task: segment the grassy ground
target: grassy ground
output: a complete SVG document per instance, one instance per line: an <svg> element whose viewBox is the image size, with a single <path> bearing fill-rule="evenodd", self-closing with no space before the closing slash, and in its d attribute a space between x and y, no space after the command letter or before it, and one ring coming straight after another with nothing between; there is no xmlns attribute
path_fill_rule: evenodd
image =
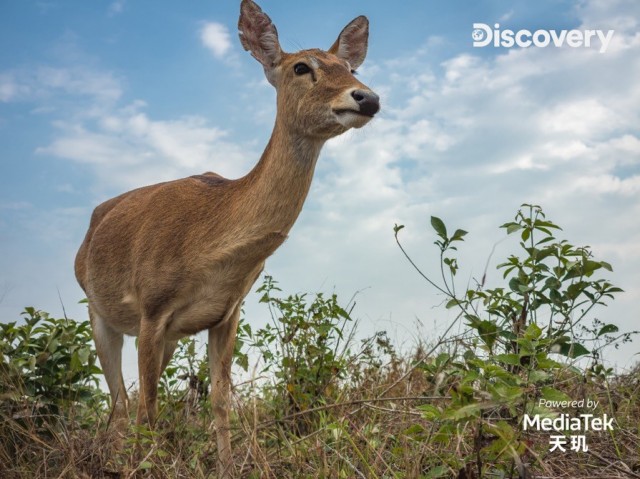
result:
<svg viewBox="0 0 640 479"><path fill-rule="evenodd" d="M639 440L640 397L640 370L604 378L569 369L558 370L550 382L569 397L598 399L600 403L594 415L615 417L613 432L585 431L588 452L549 452L549 432L525 432L516 424L513 444L520 444L517 456L490 450L494 435L490 429L478 430L484 424L514 421L510 412L499 407L485 409L479 418L457 421L443 433L443 421L433 418L433 408L444 409L456 393L457 378L434 376L427 366L433 359L418 352L407 358L391 358L380 366L354 365L349 373L326 390L326 403L301 411L288 407L271 387L249 383L236 387L234 394L233 444L237 476L249 478L413 478L426 477L476 478L480 477L597 478L640 477ZM108 412L84 409L59 411L58 415L43 416L32 403L25 401L23 410L14 401L11 410L3 407L0 428L0 477L8 479L19 478L127 477L194 478L216 477L216 450L208 405L196 380L190 386L165 394L157 430L132 429L118 447L118 435L108 424ZM577 410L568 408L561 412L575 414Z"/></svg>

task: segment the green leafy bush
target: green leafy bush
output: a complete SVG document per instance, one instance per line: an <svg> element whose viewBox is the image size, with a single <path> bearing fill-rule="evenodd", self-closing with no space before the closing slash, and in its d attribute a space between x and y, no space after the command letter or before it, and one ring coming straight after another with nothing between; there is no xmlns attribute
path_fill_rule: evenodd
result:
<svg viewBox="0 0 640 479"><path fill-rule="evenodd" d="M12 410L30 408L40 414L60 414L74 402L93 405L99 404L103 397L98 386L98 375L102 373L96 364L97 356L93 346L89 321L79 322L69 319L54 319L44 312L28 307L24 313L26 323L19 325L15 322L0 325L0 394L2 408L5 413Z"/></svg>
<svg viewBox="0 0 640 479"><path fill-rule="evenodd" d="M487 473L512 476L513 471L524 468L522 457L528 447L521 426L525 414L555 414L552 410L538 407L538 399L561 400L576 399L559 390L554 383L567 363L580 357L591 358L590 370L601 374L607 370L600 362L602 347L630 340L631 333L611 336L619 331L615 325L595 321L590 328L583 324L598 306L604 306L622 290L597 274L603 271L613 271L609 263L595 259L589 247L578 247L554 236L561 228L546 218L541 207L524 204L512 221L502 225L508 235L519 235L520 254L513 254L496 267L502 272L503 285L486 289L484 277L459 294L454 284L459 267L455 246L463 241L468 232L459 229L450 235L442 219L431 217L431 224L438 238L435 243L440 253L440 282L436 281L423 273L406 253L398 239L402 225L395 227L396 240L403 252L422 276L446 297L446 307L459 312L447 333L461 317L466 323L468 333L440 343L446 351L424 363L423 370L433 378L446 378L445 384L452 399L447 406L423 406L425 417L439 425L434 439L445 444L455 444L461 430L472 436L469 459L450 458L460 468L472 466L480 478Z"/></svg>
<svg viewBox="0 0 640 479"><path fill-rule="evenodd" d="M339 304L335 293L328 298L319 292L311 299L305 294L297 294L282 298L275 295L280 290L271 276L265 276L264 282L257 291L262 294L260 302L268 304L273 322L253 334L253 346L257 348L265 362L265 369L271 372L275 379L273 406L277 418L308 410L325 403L332 396L331 391L336 382L347 374L349 335L345 334L348 325L352 320L349 312ZM306 431L313 415L307 415L294 421L294 429L298 432Z"/></svg>

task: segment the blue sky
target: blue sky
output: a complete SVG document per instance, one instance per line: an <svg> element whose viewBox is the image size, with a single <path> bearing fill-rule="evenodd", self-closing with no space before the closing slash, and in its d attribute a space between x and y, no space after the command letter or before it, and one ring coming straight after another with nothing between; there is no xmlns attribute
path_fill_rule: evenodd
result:
<svg viewBox="0 0 640 479"><path fill-rule="evenodd" d="M393 240L393 223L405 223L404 243L426 271L436 271L436 254L428 224L430 214L471 232L461 251L462 283L481 274L493 245L497 244L494 259L505 257L512 249L497 226L511 219L521 202L542 204L549 217L564 227L564 236L574 243L591 245L598 257L614 264L613 281L627 291L599 317L630 329L637 326L640 292L640 4L634 0L596 1L369 1L281 2L266 0L259 3L276 23L284 50L330 46L344 25L363 13L371 19L370 51L359 78L381 94L383 109L372 124L327 143L322 153L308 202L287 243L267 262L267 269L287 292L335 290L346 300L360 290L355 314L364 333L386 328L397 341L430 340L452 320L439 306L442 298L420 281L403 260ZM236 33L238 1L183 2L118 0L113 2L5 0L0 6L0 241L0 321L16 320L24 307L31 305L61 315L59 292L69 316L84 318L86 308L76 303L84 296L73 276L73 257L85 233L92 208L102 201L134 187L211 170L234 178L245 174L257 160L269 136L275 113L275 93L262 75L261 67L241 48ZM496 24L513 30L614 29L614 37L604 54L596 48L473 48L472 23ZM251 292L245 309L253 324L264 324L267 313ZM610 361L629 367L638 348L635 344L611 356ZM491 264L489 281L500 280Z"/></svg>

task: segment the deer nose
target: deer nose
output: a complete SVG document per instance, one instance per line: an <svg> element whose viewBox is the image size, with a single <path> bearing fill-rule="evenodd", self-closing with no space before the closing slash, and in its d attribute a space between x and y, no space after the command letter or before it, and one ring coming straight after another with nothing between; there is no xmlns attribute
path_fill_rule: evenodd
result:
<svg viewBox="0 0 640 479"><path fill-rule="evenodd" d="M367 116L373 116L380 110L379 96L373 92L369 90L364 90L356 89L351 92L351 95L358 105L360 113Z"/></svg>

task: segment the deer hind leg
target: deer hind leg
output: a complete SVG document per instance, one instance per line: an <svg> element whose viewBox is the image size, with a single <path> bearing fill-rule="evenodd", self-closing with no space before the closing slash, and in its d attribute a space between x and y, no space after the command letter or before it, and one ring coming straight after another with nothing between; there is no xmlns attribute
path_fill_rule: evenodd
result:
<svg viewBox="0 0 640 479"><path fill-rule="evenodd" d="M138 361L139 381L140 387L136 423L141 424L148 423L151 427L155 424L157 408L157 397L158 385L165 357L165 343L162 330L158 330L158 323L143 317L141 321L138 342ZM170 359L173 349L167 355Z"/></svg>
<svg viewBox="0 0 640 479"><path fill-rule="evenodd" d="M123 379L121 366L122 358L123 334L118 332L113 329L89 306L89 315L92 328L93 336L98 356L110 393L112 400L113 419L118 428L124 427L128 422L128 399Z"/></svg>
<svg viewBox="0 0 640 479"><path fill-rule="evenodd" d="M231 451L229 418L230 402L230 374L236 334L240 313L240 303L236 303L227 320L218 326L209 329L208 346L211 383L211 400L217 437L218 459L218 468L220 477L228 477L233 475L233 467Z"/></svg>

